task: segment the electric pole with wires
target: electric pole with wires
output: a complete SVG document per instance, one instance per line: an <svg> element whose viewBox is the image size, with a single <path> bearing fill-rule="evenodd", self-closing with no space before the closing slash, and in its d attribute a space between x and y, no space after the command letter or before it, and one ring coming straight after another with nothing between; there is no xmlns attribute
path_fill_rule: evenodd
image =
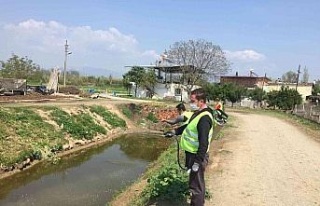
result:
<svg viewBox="0 0 320 206"><path fill-rule="evenodd" d="M73 53L68 50L69 44L68 46L67 41L66 39L65 47L65 51L64 66L63 81L64 88L66 85L66 74L67 60L67 56Z"/></svg>
<svg viewBox="0 0 320 206"><path fill-rule="evenodd" d="M297 92L299 82L299 78L301 71L300 72L301 65L299 65L297 73L296 86L296 90Z"/></svg>

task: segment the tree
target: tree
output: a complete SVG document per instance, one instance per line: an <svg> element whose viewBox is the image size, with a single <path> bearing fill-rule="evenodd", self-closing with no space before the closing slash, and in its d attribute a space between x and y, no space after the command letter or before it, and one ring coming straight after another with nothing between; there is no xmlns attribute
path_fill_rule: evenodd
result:
<svg viewBox="0 0 320 206"><path fill-rule="evenodd" d="M278 98L277 100L278 94L279 92L275 90L268 92L267 95L266 99L268 106L269 107L273 107L275 109L278 104Z"/></svg>
<svg viewBox="0 0 320 206"><path fill-rule="evenodd" d="M185 85L189 93L192 90L194 85L199 84L199 81L208 79L221 74L225 74L229 68L229 64L222 49L218 45L214 45L212 42L208 42L200 39L201 40L194 40L175 42L170 48L168 52L168 59L174 63L180 66L182 70L181 84Z"/></svg>
<svg viewBox="0 0 320 206"><path fill-rule="evenodd" d="M260 105L261 107L261 103L265 98L266 93L263 89L256 87L255 89L250 91L249 93L249 97L253 100L258 102Z"/></svg>
<svg viewBox="0 0 320 206"><path fill-rule="evenodd" d="M209 100L213 100L220 99L220 98L222 91L221 86L219 84L215 83L212 83L206 82L200 85L205 91L207 95L207 97Z"/></svg>
<svg viewBox="0 0 320 206"><path fill-rule="evenodd" d="M280 90L281 91L272 91L267 93L267 102L269 107L273 106L275 109L276 105L279 109L288 110L292 110L296 104L297 105L298 105L302 103L302 98L300 94L294 89L289 89L288 87L282 86Z"/></svg>
<svg viewBox="0 0 320 206"><path fill-rule="evenodd" d="M241 100L242 98L242 96L246 95L247 89L243 87L235 85L236 84L227 84L222 86L224 86L224 88L223 89L225 97L227 100L231 101L233 108L233 104Z"/></svg>
<svg viewBox="0 0 320 206"><path fill-rule="evenodd" d="M130 71L123 75L124 79L126 79L126 81L133 82L135 83L135 98L137 95L137 90L142 84L144 80L144 77L146 73L145 69L142 67L132 67Z"/></svg>
<svg viewBox="0 0 320 206"><path fill-rule="evenodd" d="M296 73L292 71L290 71L286 72L286 73L282 75L282 81L285 82L292 83L296 83L297 81L297 77L298 77L297 73Z"/></svg>
<svg viewBox="0 0 320 206"><path fill-rule="evenodd" d="M123 86L127 89L128 94L130 94L132 84L131 86L128 74L124 74L126 75L123 75L123 79L122 82Z"/></svg>
<svg viewBox="0 0 320 206"><path fill-rule="evenodd" d="M282 86L280 91L278 92L277 101L278 99L277 106L280 108L278 109L288 110L292 110L296 104L297 105L298 105L302 103L302 98L300 94L294 89L290 89L287 87Z"/></svg>
<svg viewBox="0 0 320 206"><path fill-rule="evenodd" d="M313 84L312 95L320 95L320 80L316 81L314 85Z"/></svg>
<svg viewBox="0 0 320 206"><path fill-rule="evenodd" d="M309 79L309 73L307 68L304 68L303 76L302 81L304 83L308 83Z"/></svg>
<svg viewBox="0 0 320 206"><path fill-rule="evenodd" d="M143 83L142 83L147 89L149 93L148 97L149 96L151 98L153 97L155 90L155 86L157 82L156 74L155 73L154 69L148 69L145 74L143 79Z"/></svg>
<svg viewBox="0 0 320 206"><path fill-rule="evenodd" d="M32 60L27 57L19 57L18 55L12 54L12 57L7 60L7 62L2 61L0 62L1 66L0 71L0 75L5 78L14 78L32 80L34 79L34 75L38 75L41 74L41 70L39 65L35 64Z"/></svg>

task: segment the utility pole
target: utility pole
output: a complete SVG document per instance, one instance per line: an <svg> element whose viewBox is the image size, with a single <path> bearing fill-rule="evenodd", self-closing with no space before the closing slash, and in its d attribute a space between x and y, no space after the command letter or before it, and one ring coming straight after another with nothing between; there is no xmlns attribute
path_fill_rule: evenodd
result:
<svg viewBox="0 0 320 206"><path fill-rule="evenodd" d="M299 65L297 73L296 86L296 92L298 88L299 79L299 76L301 72L300 71L301 65ZM295 96L293 100L292 113L294 111L297 105L296 104L296 99Z"/></svg>
<svg viewBox="0 0 320 206"><path fill-rule="evenodd" d="M299 80L299 76L301 72L300 70L301 66L302 65L299 65L297 73L296 86L296 90L297 92Z"/></svg>
<svg viewBox="0 0 320 206"><path fill-rule="evenodd" d="M66 72L67 60L67 56L73 52L71 52L68 50L69 44L68 46L67 41L66 39L65 47L65 51L64 66L64 72L63 77L64 75L63 84L65 87L66 85Z"/></svg>

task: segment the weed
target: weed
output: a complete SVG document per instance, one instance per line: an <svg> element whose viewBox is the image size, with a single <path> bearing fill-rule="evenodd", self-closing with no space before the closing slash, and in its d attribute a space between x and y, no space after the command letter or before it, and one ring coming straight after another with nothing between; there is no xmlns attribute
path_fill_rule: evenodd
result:
<svg viewBox="0 0 320 206"><path fill-rule="evenodd" d="M54 129L54 126L42 120L41 116L36 113L35 111L30 108L21 107L19 108L0 108L0 154L0 162L4 165L9 166L15 163L19 163L29 157L33 160L35 155L38 159L41 155L37 154L43 147L52 145L60 143L61 145L64 140L62 133Z"/></svg>
<svg viewBox="0 0 320 206"><path fill-rule="evenodd" d="M151 112L149 112L146 118L150 121L154 123L157 123L158 121L158 120L155 115Z"/></svg>
<svg viewBox="0 0 320 206"><path fill-rule="evenodd" d="M133 113L132 112L129 108L125 107L122 109L122 113L128 118L131 119L133 117Z"/></svg>
<svg viewBox="0 0 320 206"><path fill-rule="evenodd" d="M105 121L113 127L126 127L126 122L122 119L120 118L116 115L112 113L105 108L101 106L90 106L90 111L97 114L102 117L104 121Z"/></svg>
<svg viewBox="0 0 320 206"><path fill-rule="evenodd" d="M60 109L56 108L51 112L51 115L53 119L58 125L62 127L62 130L70 134L77 139L81 139L83 138L88 139L92 139L98 133L102 134L106 134L106 132L105 128L101 126L96 124L93 119L89 114L83 113L76 115L72 116L70 115L66 112Z"/></svg>
<svg viewBox="0 0 320 206"><path fill-rule="evenodd" d="M147 181L148 183L144 189L139 197L132 202L133 205L146 205L151 202L156 201L163 200L168 201L172 203L172 205L177 205L182 202L187 202L187 198L189 197L188 178L188 174L180 169L176 161L176 145L172 144L169 149L160 156L156 164L159 164L155 170L147 173L146 175L149 177ZM211 194L206 190L206 198L210 198Z"/></svg>

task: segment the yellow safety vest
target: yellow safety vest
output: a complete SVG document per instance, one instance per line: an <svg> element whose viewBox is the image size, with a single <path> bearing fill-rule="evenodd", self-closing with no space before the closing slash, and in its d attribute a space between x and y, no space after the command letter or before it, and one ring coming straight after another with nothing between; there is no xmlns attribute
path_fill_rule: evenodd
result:
<svg viewBox="0 0 320 206"><path fill-rule="evenodd" d="M198 123L200 120L200 118L208 114L212 121L213 122L213 118L212 114L208 111L204 111L199 114L193 119L192 120L185 129L182 134L180 142L180 147L184 150L194 154L197 153L199 147L198 132L197 127ZM209 144L208 147L207 152L209 151L210 145L211 140L213 135L213 131L214 123L213 124L212 122L212 126L209 132L208 139Z"/></svg>
<svg viewBox="0 0 320 206"><path fill-rule="evenodd" d="M188 119L184 121L183 120L182 125L188 124L190 119L191 119L191 118L193 114L193 112L186 111L182 113L183 116L187 118Z"/></svg>

